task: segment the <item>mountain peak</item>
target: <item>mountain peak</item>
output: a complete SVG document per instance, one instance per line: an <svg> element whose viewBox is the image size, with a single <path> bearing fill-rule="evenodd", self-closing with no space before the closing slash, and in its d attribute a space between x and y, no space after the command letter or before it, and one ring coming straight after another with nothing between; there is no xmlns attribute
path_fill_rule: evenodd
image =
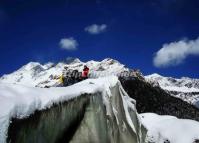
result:
<svg viewBox="0 0 199 143"><path fill-rule="evenodd" d="M81 63L80 59L78 58L71 57L67 57L66 60L66 64L72 64L77 63Z"/></svg>
<svg viewBox="0 0 199 143"><path fill-rule="evenodd" d="M22 69L29 70L30 70L37 66L42 66L40 63L36 62L29 62L29 63L23 66Z"/></svg>
<svg viewBox="0 0 199 143"><path fill-rule="evenodd" d="M107 63L113 63L111 64L116 63L120 63L116 60L111 58L106 58L100 62Z"/></svg>

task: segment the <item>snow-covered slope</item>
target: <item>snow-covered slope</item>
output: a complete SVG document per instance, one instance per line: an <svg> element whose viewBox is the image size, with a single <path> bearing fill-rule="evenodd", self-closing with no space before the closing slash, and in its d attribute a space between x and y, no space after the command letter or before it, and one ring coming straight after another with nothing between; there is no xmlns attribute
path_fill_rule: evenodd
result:
<svg viewBox="0 0 199 143"><path fill-rule="evenodd" d="M195 121L192 120L180 119L177 118L172 116L162 116L152 113L143 113L145 114L140 114L140 115L142 122L148 130L147 137L147 142L152 143L197 143L199 140L199 123Z"/></svg>
<svg viewBox="0 0 199 143"><path fill-rule="evenodd" d="M179 79L174 78L170 77L165 77L158 74L154 74L146 76L145 75L145 79L154 86L159 86L166 91L172 95L176 97L180 98L185 101L194 105L197 107L199 107L199 79L193 79L185 77L183 77Z"/></svg>
<svg viewBox="0 0 199 143"><path fill-rule="evenodd" d="M123 71L127 71L128 69L122 64L115 60L108 58L101 61L102 62L94 61L82 62L78 59L68 59L64 62L60 62L56 64L52 63L48 63L43 65L39 63L35 62L31 62L26 65L22 67L18 70L10 74L5 75L0 78L0 82L3 83L11 83L29 86L37 86L42 87L47 86L51 86L59 82L58 78L62 73L64 69L65 66L72 70L78 70L80 73L82 70L84 65L87 65L90 69L90 74L92 74L96 77L102 76L106 76L111 74L115 74L119 73Z"/></svg>

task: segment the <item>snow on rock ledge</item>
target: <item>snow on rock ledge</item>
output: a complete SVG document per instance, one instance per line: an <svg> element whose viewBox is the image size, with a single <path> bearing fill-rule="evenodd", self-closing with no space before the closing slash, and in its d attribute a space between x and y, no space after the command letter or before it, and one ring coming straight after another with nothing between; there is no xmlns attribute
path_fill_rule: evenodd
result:
<svg viewBox="0 0 199 143"><path fill-rule="evenodd" d="M135 101L128 97L127 93L123 89L117 77L111 76L112 77L107 77L96 79L89 79L68 87L53 88L45 89L46 88L27 87L19 85L9 84L0 84L0 127L1 125L0 132L0 143L6 142L7 134L9 125L9 121L13 118L19 118L17 119L27 118L37 110L42 110L50 108L54 103L58 103L62 102L67 101L76 97L87 94L92 94L101 93L104 104L106 108L106 116L113 116L113 112L118 124L124 123L121 125L117 125L124 129L127 128L128 132L132 133L132 136L127 139L132 139L137 142L142 142L143 138L142 132L143 128L139 120L136 110L135 105ZM119 115L117 109L123 111L124 116ZM123 134L121 140L126 140L125 134ZM119 106L114 102L119 102Z"/></svg>

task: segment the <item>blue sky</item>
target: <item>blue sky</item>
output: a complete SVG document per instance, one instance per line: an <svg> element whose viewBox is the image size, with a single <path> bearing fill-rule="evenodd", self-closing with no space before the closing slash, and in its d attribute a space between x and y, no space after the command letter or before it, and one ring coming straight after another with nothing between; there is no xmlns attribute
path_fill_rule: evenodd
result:
<svg viewBox="0 0 199 143"><path fill-rule="evenodd" d="M65 59L68 57L78 57L83 61L87 61L92 59L97 60L101 60L107 57L113 58L118 60L129 67L139 69L145 74L158 73L167 76L179 77L184 76L199 78L199 46L199 25L199 0L0 0L0 75L12 72L30 61L37 61L43 63L50 61L57 62Z"/></svg>

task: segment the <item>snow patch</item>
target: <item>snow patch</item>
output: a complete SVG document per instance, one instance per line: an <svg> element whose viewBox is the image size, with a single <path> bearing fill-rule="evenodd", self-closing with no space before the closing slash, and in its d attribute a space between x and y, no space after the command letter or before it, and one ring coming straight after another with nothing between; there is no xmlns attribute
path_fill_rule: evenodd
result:
<svg viewBox="0 0 199 143"><path fill-rule="evenodd" d="M170 142L168 143L192 143L197 139L199 139L199 123L195 121L191 120L183 119L179 119L175 117L171 116L162 116L152 113L143 113L145 114L140 114L141 120L144 125L148 130L147 137L147 141L149 142L162 143L168 141Z"/></svg>

